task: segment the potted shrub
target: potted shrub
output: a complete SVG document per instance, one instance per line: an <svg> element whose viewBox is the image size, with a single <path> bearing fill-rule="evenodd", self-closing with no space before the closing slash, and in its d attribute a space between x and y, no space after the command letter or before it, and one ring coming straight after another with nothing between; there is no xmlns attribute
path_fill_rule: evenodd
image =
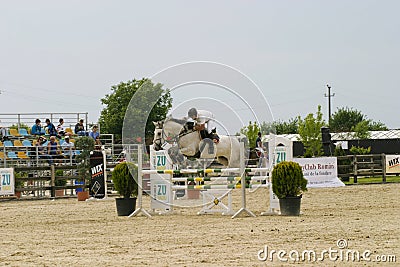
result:
<svg viewBox="0 0 400 267"><path fill-rule="evenodd" d="M125 162L118 163L112 172L112 179L115 189L122 198L116 198L116 202L117 212L118 216L127 216L134 212L136 205L136 198L138 190L137 177L137 167L132 163Z"/></svg>
<svg viewBox="0 0 400 267"><path fill-rule="evenodd" d="M67 184L67 180L63 179L57 179L57 176L62 176L64 175L63 170L56 170L56 175L55 186L58 187L63 187ZM56 189L55 192L55 196L64 196L64 189Z"/></svg>
<svg viewBox="0 0 400 267"><path fill-rule="evenodd" d="M298 216L300 213L300 207L302 192L306 191L307 180L304 177L301 166L298 163L290 161L283 161L274 166L272 173L272 189L274 193L279 199L281 215L294 216Z"/></svg>
<svg viewBox="0 0 400 267"><path fill-rule="evenodd" d="M14 172L14 187L15 189L14 194L18 199L21 198L21 191L20 191L24 186L24 181L25 180L19 179L24 177L22 173L20 172ZM18 188L18 192L17 190Z"/></svg>

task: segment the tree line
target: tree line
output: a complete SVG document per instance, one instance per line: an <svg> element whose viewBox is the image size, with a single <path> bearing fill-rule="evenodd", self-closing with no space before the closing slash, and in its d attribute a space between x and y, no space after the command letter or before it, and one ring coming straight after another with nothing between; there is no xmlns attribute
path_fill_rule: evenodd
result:
<svg viewBox="0 0 400 267"><path fill-rule="evenodd" d="M341 133L352 132L354 137L358 139L369 139L369 131L384 131L389 129L381 122L377 122L367 118L367 116L360 111L352 108L346 107L338 108L336 112L332 115L330 126L322 118L321 106L319 104L316 114L310 113L304 119L299 116L286 121L276 121L271 123L263 122L259 125L254 122L250 122L240 130L240 133L246 135L249 140L251 148L256 147L254 141L257 137L257 133L260 132L263 134L271 134L271 133L279 135L284 134L299 134L299 138L305 148L304 157L320 156L323 154L322 145L322 137L321 128L326 127L330 128L330 132L335 133ZM351 151L357 154L358 153L364 154L368 152L368 148L352 147Z"/></svg>
<svg viewBox="0 0 400 267"><path fill-rule="evenodd" d="M144 133L136 132L134 128L132 134L132 139L141 142L144 137L148 143L153 139L154 126L152 121L159 121L164 119L172 106L172 98L169 89L164 87L159 83L155 84L149 79L143 78L139 80L134 79L126 82L122 82L111 87L111 92L101 99L103 107L99 120L102 132L105 133L114 134L116 140L121 140L123 127L125 116L129 116L129 121L139 121L146 125ZM304 119L299 116L285 121L263 122L259 124L252 122L240 129L240 133L245 134L249 141L251 149L255 147L255 141L257 137L257 133L268 134L273 133L278 135L283 134L299 134L300 140L305 145L305 156L318 156L322 153L321 134L321 127L326 126L330 127L330 132L355 132L356 138L363 139L368 138L369 131L388 130L385 124L370 119L360 111L349 107L343 107L339 108L332 114L329 126L322 118L321 106L318 105L316 114L310 113ZM147 121L143 121L145 117L142 110L146 108L146 100L155 96L158 100L149 112ZM144 107L137 107L130 105L131 100L135 94L141 88L140 94L142 98Z"/></svg>

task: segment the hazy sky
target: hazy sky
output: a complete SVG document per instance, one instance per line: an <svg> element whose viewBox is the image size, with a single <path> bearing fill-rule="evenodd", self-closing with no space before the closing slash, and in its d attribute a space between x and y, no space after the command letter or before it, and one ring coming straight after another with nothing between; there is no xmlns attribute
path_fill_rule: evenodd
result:
<svg viewBox="0 0 400 267"><path fill-rule="evenodd" d="M0 113L37 112L89 112L89 121L96 122L102 108L100 99L109 93L112 85L135 78L149 77L169 66L190 61L211 61L229 65L249 76L259 87L270 104L275 120L284 120L314 112L320 103L325 116L327 112L326 83L330 84L335 95L332 100L332 112L339 107L348 106L359 110L373 120L383 122L390 128L400 128L398 112L400 75L400 1L319 1L97 1L0 1ZM224 120L229 120L229 114L214 114ZM212 98L220 99L217 92ZM194 88L202 90L200 85Z"/></svg>

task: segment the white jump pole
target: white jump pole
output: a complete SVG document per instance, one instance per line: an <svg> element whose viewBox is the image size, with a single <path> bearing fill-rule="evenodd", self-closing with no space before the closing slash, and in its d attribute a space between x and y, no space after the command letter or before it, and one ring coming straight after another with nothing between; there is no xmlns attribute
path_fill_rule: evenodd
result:
<svg viewBox="0 0 400 267"><path fill-rule="evenodd" d="M244 144L242 141L240 144L240 165L241 183L242 199L241 204L242 202L242 206L231 218L233 219L240 215L242 212L246 212L249 215L253 217L256 217L256 215L252 212L246 208L246 186L245 169L244 150Z"/></svg>
<svg viewBox="0 0 400 267"><path fill-rule="evenodd" d="M136 210L131 214L127 217L137 216L141 211L146 217L150 218L152 217L149 212L146 211L142 206L142 196L143 192L142 185L143 187L142 168L142 149L143 149L142 145L139 145L137 146L138 150L138 194L137 199L138 201L137 206L138 206ZM129 158L131 154L130 151L130 145L129 147L129 153L127 153L129 156Z"/></svg>
<svg viewBox="0 0 400 267"><path fill-rule="evenodd" d="M103 170L104 176L104 182L105 194L103 199L107 199L108 198L108 194L107 177L107 163L106 154L104 148L104 146L101 151L103 156L103 164L104 172Z"/></svg>

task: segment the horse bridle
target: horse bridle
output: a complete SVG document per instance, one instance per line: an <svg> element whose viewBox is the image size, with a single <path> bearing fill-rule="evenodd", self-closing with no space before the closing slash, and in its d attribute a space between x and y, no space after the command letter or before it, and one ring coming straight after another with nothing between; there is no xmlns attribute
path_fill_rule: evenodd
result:
<svg viewBox="0 0 400 267"><path fill-rule="evenodd" d="M185 125L184 124L183 128L178 135L176 135L171 138L171 137L166 135L164 129L164 127L161 128L161 136L155 139L153 143L160 148L162 148L165 143L172 144L175 142L178 143L179 138L194 132L198 132L196 130L192 129L189 130L187 126ZM164 140L164 142L162 145L162 140Z"/></svg>

